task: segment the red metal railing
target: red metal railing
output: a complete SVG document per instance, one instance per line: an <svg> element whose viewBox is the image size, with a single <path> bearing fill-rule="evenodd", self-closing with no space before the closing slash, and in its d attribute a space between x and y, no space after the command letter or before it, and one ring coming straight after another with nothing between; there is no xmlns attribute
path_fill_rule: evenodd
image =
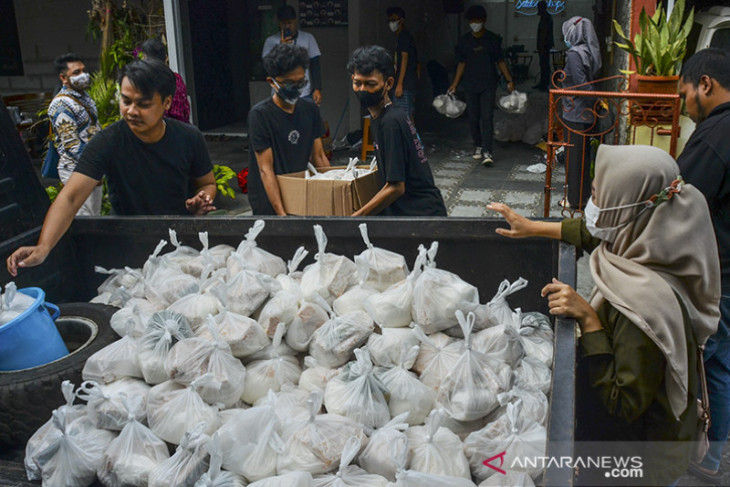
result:
<svg viewBox="0 0 730 487"><path fill-rule="evenodd" d="M547 166L544 191L544 217L550 217L551 193L556 189L552 181L557 162L556 152L561 147L565 149L566 180L564 186L564 200L568 201L568 172L577 170L576 165L580 163L580 202L577 207L563 207L561 214L565 216L573 216L577 213L582 213L583 204L590 195L584 193L584 178L590 176L585 169L590 169L592 161L586 161L585 157L591 157L592 150L582 151L579 160L569 160L575 157L574 151L567 150L576 146L574 137L581 137L584 145L595 139L600 143L618 144L622 140L621 135L625 129L626 142L636 143L636 132L639 127L647 127L650 131L649 141L653 144L656 136L670 136L669 153L676 158L677 142L680 131L679 120L681 109L681 100L678 94L650 94L627 92L628 78L619 75L564 89L556 87L565 77L564 72L559 71L553 74L553 84L556 88L550 89L547 150ZM561 115L571 112L576 107L576 99L588 99L590 108L581 109L580 118L586 121L584 131L570 128ZM618 83L618 91L590 90L611 81Z"/></svg>

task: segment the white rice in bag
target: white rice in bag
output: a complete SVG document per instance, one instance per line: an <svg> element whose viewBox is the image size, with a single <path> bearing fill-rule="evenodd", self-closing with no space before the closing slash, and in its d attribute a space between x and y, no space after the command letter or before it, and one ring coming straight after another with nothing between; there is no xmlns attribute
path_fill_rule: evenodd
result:
<svg viewBox="0 0 730 487"><path fill-rule="evenodd" d="M321 226L314 224L314 231L318 246L318 252L315 257L316 262L305 269L302 276L301 287L302 293L305 298L310 298L316 293L320 295L331 304L349 288L357 283L357 266L347 257L325 252L327 238Z"/></svg>
<svg viewBox="0 0 730 487"><path fill-rule="evenodd" d="M389 392L388 405L392 418L406 412L410 413L407 420L410 425L421 425L433 409L436 398L436 392L432 389L418 380L415 374L409 371L413 364L419 351L419 346L408 347L403 345L399 364L379 375L380 380Z"/></svg>
<svg viewBox="0 0 730 487"><path fill-rule="evenodd" d="M284 383L297 384L301 373L298 358L288 355L275 355L268 359L248 362L245 378L245 386L240 397L246 402L251 404L266 395L268 391L278 392ZM280 323L272 341L272 350L278 350L286 327Z"/></svg>
<svg viewBox="0 0 730 487"><path fill-rule="evenodd" d="M471 479L469 464L463 450L463 444L456 434L441 425L442 418L446 413L442 410L434 410L427 418L424 426L417 426L409 428L406 432L411 456L410 469L435 475L458 477Z"/></svg>
<svg viewBox="0 0 730 487"><path fill-rule="evenodd" d="M359 228L362 236L367 248L353 259L357 266L361 284L375 289L381 292L387 289L391 286L405 279L408 274L408 269L405 258L400 254L380 248L374 247L369 238L366 223L360 223Z"/></svg>

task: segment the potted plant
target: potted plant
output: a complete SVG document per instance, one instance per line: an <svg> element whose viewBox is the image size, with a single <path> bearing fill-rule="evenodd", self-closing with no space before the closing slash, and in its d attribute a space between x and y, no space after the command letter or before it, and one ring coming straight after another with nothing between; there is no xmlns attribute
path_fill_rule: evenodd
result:
<svg viewBox="0 0 730 487"><path fill-rule="evenodd" d="M635 35L633 41L625 35L620 25L614 20L615 30L625 43L615 42L616 46L628 52L634 61L639 85L638 89L639 93L677 93L678 74L681 67L681 62L685 54L687 42L693 23L694 15L694 8L690 9L689 13L685 16L685 0L678 0L668 18L665 9L660 8L650 17L643 8L639 20L640 32ZM621 71L628 74L632 72Z"/></svg>

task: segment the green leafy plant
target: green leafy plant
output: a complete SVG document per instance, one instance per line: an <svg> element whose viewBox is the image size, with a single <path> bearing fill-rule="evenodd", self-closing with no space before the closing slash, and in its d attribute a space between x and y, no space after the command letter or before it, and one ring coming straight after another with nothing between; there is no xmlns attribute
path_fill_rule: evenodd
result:
<svg viewBox="0 0 730 487"><path fill-rule="evenodd" d="M101 216L107 216L111 214L111 204L109 199L108 190L106 179L103 179L103 193L101 206L100 213ZM62 182L60 182L56 185L47 186L45 189L51 203L53 203L64 186Z"/></svg>
<svg viewBox="0 0 730 487"><path fill-rule="evenodd" d="M236 177L236 174L230 167L222 165L214 165L213 172L216 180L217 190L220 193L231 198L235 198L235 194L229 183L230 180Z"/></svg>
<svg viewBox="0 0 730 487"><path fill-rule="evenodd" d="M617 21L613 20L615 31L626 43L615 42L616 46L628 52L634 60L638 74L654 76L672 76L678 74L686 50L687 40L693 24L694 14L693 7L685 17L685 0L678 0L668 18L663 8L658 8L652 17L648 16L643 8L639 20L640 32L635 35L633 41L626 35ZM631 71L621 71L626 74L631 74Z"/></svg>
<svg viewBox="0 0 730 487"><path fill-rule="evenodd" d="M118 85L113 79L105 78L102 74L100 70L91 75L91 84L87 92L95 102L97 109L99 122L103 129L112 123L120 119L118 100Z"/></svg>
<svg viewBox="0 0 730 487"><path fill-rule="evenodd" d="M45 188L47 194L51 202L52 203L56 198L60 192L63 187L63 183L60 182L56 185L52 185Z"/></svg>

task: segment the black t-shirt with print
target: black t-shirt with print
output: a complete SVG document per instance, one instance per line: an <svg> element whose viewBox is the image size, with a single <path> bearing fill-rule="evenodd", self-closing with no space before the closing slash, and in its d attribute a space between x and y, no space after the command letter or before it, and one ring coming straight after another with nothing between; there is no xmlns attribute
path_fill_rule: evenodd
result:
<svg viewBox="0 0 730 487"><path fill-rule="evenodd" d="M97 180L107 175L109 195L113 213L117 215L190 215L185 206L185 200L193 196L194 189L193 180L207 174L213 170L206 144L202 133L194 126L171 119L165 119L165 134L159 142L145 143L135 135L123 120L114 123L91 139L81 155L75 171Z"/></svg>
<svg viewBox="0 0 730 487"><path fill-rule="evenodd" d="M470 32L465 34L460 38L456 49L457 61L466 63L462 81L462 85L465 90L475 92L480 92L488 89L492 90L496 89L498 82L498 77L496 65L503 57L501 50L501 40L497 35L489 31L485 31L481 37L477 38Z"/></svg>
<svg viewBox="0 0 730 487"><path fill-rule="evenodd" d="M403 89L414 91L417 89L417 67L418 57L414 39L412 35L407 31L403 30L397 37L396 49L394 58L396 69L396 74L395 79L397 84L400 74L402 53L405 52L409 55L406 67L405 76L403 82Z"/></svg>
<svg viewBox="0 0 730 487"><path fill-rule="evenodd" d="M371 124L379 175L382 184L400 182L405 182L405 193L382 212L383 215L400 216L446 216L446 208L440 191L435 185L422 142L411 120L404 112L389 105Z"/></svg>
<svg viewBox="0 0 730 487"><path fill-rule="evenodd" d="M300 98L295 107L294 113L290 114L279 108L270 98L259 103L252 108L248 116L249 138L249 167L248 196L249 202L255 215L274 215L275 213L266 193L260 174L256 153L271 148L273 153L274 169L275 174L286 174L305 170L310 159L315 138L323 137L325 132L324 125L318 107L310 100Z"/></svg>

